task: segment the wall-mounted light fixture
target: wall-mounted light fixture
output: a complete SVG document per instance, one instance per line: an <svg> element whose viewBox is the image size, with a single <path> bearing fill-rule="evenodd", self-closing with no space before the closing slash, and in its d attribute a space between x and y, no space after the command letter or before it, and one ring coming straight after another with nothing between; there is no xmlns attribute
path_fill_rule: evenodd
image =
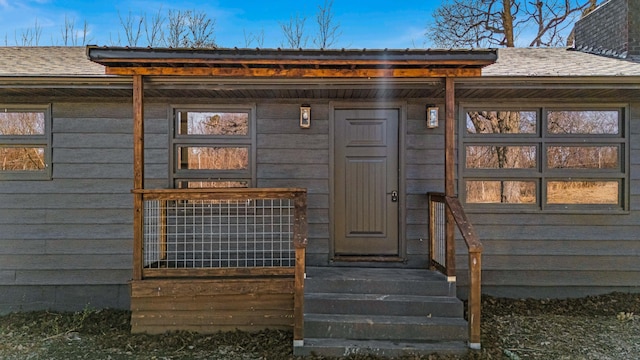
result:
<svg viewBox="0 0 640 360"><path fill-rule="evenodd" d="M310 128L311 121L311 117L310 113L311 109L310 105L304 104L300 106L300 128Z"/></svg>
<svg viewBox="0 0 640 360"><path fill-rule="evenodd" d="M427 104L426 109L427 128L437 128L438 126L439 109L437 106L433 105L428 105Z"/></svg>

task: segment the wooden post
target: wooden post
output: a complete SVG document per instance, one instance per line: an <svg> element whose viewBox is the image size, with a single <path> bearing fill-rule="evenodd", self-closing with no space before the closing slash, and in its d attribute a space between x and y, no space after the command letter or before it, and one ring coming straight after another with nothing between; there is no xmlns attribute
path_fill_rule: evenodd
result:
<svg viewBox="0 0 640 360"><path fill-rule="evenodd" d="M295 288L294 299L294 333L293 344L295 346L304 346L304 296L305 266L306 249L302 247L295 249L295 258L296 263L294 284Z"/></svg>
<svg viewBox="0 0 640 360"><path fill-rule="evenodd" d="M454 78L448 76L445 80L445 160L445 195L451 197L455 196L454 191L455 144L455 95Z"/></svg>
<svg viewBox="0 0 640 360"><path fill-rule="evenodd" d="M473 349L481 349L481 251L469 251L469 279L470 277L468 304L469 328L469 347Z"/></svg>
<svg viewBox="0 0 640 360"><path fill-rule="evenodd" d="M144 189L144 123L143 100L143 77L140 75L133 75L133 140L134 190L140 190ZM140 192L134 192L134 220L133 263L132 276L134 280L142 280L143 256L143 194Z"/></svg>
<svg viewBox="0 0 640 360"><path fill-rule="evenodd" d="M301 192L296 195L294 199L295 212L294 215L294 235L295 257L294 284L294 334L293 343L294 347L304 345L304 300L305 262L308 231L307 220L307 209L306 192Z"/></svg>
<svg viewBox="0 0 640 360"><path fill-rule="evenodd" d="M430 270L435 270L434 262L436 249L436 235L435 218L436 214L435 203L431 195L429 193L428 198L428 203L429 215L428 222L429 242L429 263L428 265Z"/></svg>
<svg viewBox="0 0 640 360"><path fill-rule="evenodd" d="M455 197L455 174L454 170L455 164L455 96L454 77L447 77L445 80L445 197ZM455 257L455 226L453 217L450 211L445 211L446 223L445 235L446 247L446 257L445 264L448 280L452 282L455 281L456 272Z"/></svg>

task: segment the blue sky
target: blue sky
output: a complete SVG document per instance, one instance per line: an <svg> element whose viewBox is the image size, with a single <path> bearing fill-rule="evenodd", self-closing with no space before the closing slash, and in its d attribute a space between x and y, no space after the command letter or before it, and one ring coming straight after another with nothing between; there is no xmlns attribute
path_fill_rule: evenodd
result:
<svg viewBox="0 0 640 360"><path fill-rule="evenodd" d="M324 0L227 1L180 1L172 2L149 0L86 0L82 1L28 0L0 0L0 45L21 45L21 37L24 33L34 29L36 21L42 30L39 45L61 45L61 30L66 19L75 20L75 28L80 29L85 21L89 24L90 43L98 45L113 45L118 33L122 33L119 16L125 17L131 12L134 16L145 12L149 17L161 8L165 14L169 10L196 10L205 12L216 21L216 41L221 47L245 46L245 34L264 32L264 47L279 47L284 39L280 25L297 13L308 18L305 27L309 35L314 31L316 10ZM433 10L440 2L432 0L333 0L334 21L339 22L342 33L335 47L356 48L402 48L429 47L424 34ZM314 46L309 42L309 48Z"/></svg>

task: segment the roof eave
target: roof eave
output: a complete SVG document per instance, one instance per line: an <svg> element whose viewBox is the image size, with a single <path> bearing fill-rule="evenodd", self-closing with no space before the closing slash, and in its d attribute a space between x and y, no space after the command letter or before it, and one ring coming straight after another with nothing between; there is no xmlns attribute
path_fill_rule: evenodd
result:
<svg viewBox="0 0 640 360"><path fill-rule="evenodd" d="M123 77L107 75L75 75L72 74L68 75L35 76L21 75L0 75L0 88L61 88L65 87L74 88L82 87L89 88L131 88L132 79L129 77Z"/></svg>
<svg viewBox="0 0 640 360"><path fill-rule="evenodd" d="M456 87L461 89L516 88L525 88L545 86L553 86L556 88L564 87L569 88L607 88L616 87L622 89L640 89L640 76L636 75L624 76L626 75L604 76L600 75L594 76L506 76L484 75L480 77L462 78L456 80Z"/></svg>

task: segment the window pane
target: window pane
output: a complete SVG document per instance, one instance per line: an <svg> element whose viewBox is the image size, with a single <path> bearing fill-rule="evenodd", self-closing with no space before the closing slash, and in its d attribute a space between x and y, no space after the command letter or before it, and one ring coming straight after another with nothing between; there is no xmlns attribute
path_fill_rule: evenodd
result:
<svg viewBox="0 0 640 360"><path fill-rule="evenodd" d="M480 134L502 134L506 133L513 134L537 134L536 127L537 116L535 111L482 111L478 112L467 112L466 123L467 133Z"/></svg>
<svg viewBox="0 0 640 360"><path fill-rule="evenodd" d="M40 147L0 147L0 170L5 171L39 171L45 169L45 149Z"/></svg>
<svg viewBox="0 0 640 360"><path fill-rule="evenodd" d="M180 160L178 164L178 169L214 170L235 170L248 169L249 163L249 150L245 147L178 147L178 156Z"/></svg>
<svg viewBox="0 0 640 360"><path fill-rule="evenodd" d="M536 146L475 146L466 146L466 167L474 169L495 169L499 168L524 169L536 168Z"/></svg>
<svg viewBox="0 0 640 360"><path fill-rule="evenodd" d="M247 188L250 183L247 181L180 181L177 187L182 189L187 188Z"/></svg>
<svg viewBox="0 0 640 360"><path fill-rule="evenodd" d="M537 202L536 191L536 183L528 181L466 181L466 203L500 203L523 204L534 204Z"/></svg>
<svg viewBox="0 0 640 360"><path fill-rule="evenodd" d="M547 149L547 164L548 168L555 169L565 168L570 169L618 169L620 164L619 160L618 147L614 146L591 146L587 147L575 146L549 146Z"/></svg>
<svg viewBox="0 0 640 360"><path fill-rule="evenodd" d="M41 112L0 112L0 135L41 135L45 134L45 114Z"/></svg>
<svg viewBox="0 0 640 360"><path fill-rule="evenodd" d="M619 111L549 111L547 114L548 122L547 129L550 134L619 134Z"/></svg>
<svg viewBox="0 0 640 360"><path fill-rule="evenodd" d="M619 183L616 181L551 181L547 183L547 203L552 204L619 204Z"/></svg>
<svg viewBox="0 0 640 360"><path fill-rule="evenodd" d="M208 112L182 111L177 114L179 122L179 134L184 135L211 135L234 136L243 136L248 134L249 114L245 112Z"/></svg>

